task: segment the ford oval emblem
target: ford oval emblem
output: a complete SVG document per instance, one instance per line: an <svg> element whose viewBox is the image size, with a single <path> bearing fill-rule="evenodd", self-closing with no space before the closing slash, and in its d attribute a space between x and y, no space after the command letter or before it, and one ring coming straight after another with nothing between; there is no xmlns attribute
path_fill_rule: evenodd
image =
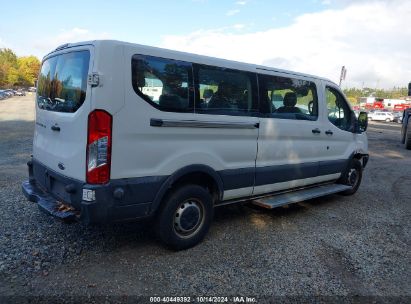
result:
<svg viewBox="0 0 411 304"><path fill-rule="evenodd" d="M65 168L64 164L60 162L59 164L58 162L58 165L59 169L64 170Z"/></svg>

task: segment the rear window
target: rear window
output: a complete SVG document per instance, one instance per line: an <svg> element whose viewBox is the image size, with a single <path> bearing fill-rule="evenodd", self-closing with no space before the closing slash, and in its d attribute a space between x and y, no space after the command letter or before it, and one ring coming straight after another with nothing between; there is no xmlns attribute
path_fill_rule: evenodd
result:
<svg viewBox="0 0 411 304"><path fill-rule="evenodd" d="M74 113L80 108L84 101L86 96L87 80L89 65L90 55L89 51L78 51L55 56L47 59L43 62L38 81L37 96L37 101L39 108L50 111Z"/></svg>

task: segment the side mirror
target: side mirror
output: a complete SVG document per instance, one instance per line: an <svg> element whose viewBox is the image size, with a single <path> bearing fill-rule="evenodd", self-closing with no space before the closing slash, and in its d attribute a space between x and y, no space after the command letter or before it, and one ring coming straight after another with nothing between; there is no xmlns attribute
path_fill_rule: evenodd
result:
<svg viewBox="0 0 411 304"><path fill-rule="evenodd" d="M367 112L360 112L359 116L358 117L358 131L361 133L366 131L368 126L368 116Z"/></svg>

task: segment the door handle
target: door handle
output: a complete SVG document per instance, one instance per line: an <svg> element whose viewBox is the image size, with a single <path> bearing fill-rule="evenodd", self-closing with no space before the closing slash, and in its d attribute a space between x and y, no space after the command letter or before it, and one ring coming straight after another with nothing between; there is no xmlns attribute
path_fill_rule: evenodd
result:
<svg viewBox="0 0 411 304"><path fill-rule="evenodd" d="M317 128L315 129L313 129L312 132L314 134L319 134L322 132Z"/></svg>
<svg viewBox="0 0 411 304"><path fill-rule="evenodd" d="M329 135L333 135L333 132L330 130L328 130L324 132L326 133L324 134Z"/></svg>
<svg viewBox="0 0 411 304"><path fill-rule="evenodd" d="M60 127L56 125L52 125L54 126L51 126L51 130L59 132L60 131Z"/></svg>

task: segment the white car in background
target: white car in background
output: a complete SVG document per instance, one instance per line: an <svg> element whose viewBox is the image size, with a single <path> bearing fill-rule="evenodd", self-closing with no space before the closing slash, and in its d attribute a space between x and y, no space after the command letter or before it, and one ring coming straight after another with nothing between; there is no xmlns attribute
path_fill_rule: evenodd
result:
<svg viewBox="0 0 411 304"><path fill-rule="evenodd" d="M368 118L369 116L369 120L377 121L381 121L392 122L394 121L394 117L392 113L390 112L384 112L381 111L377 112L369 113Z"/></svg>

